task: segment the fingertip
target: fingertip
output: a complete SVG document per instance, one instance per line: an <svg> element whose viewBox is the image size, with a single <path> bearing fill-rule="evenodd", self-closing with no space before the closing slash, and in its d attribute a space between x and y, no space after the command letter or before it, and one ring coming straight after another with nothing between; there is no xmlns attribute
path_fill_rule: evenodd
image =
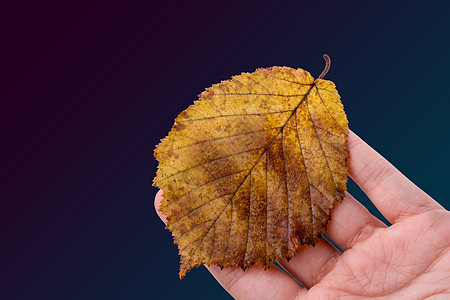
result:
<svg viewBox="0 0 450 300"><path fill-rule="evenodd" d="M163 191L161 190L159 190L156 195L155 197L154 204L156 212L160 218L164 223L167 223L167 219L165 215L161 212L159 208L160 208L161 203L163 199Z"/></svg>

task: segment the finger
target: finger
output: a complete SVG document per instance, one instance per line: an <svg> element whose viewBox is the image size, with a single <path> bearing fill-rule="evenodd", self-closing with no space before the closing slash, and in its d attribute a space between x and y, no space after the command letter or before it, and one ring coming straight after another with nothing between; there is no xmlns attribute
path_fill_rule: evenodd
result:
<svg viewBox="0 0 450 300"><path fill-rule="evenodd" d="M442 208L440 205L414 184L385 159L354 133L350 131L348 138L348 146L350 154L349 161L350 175L353 179L361 188L385 217L392 223L394 223L402 219L425 212L430 210Z"/></svg>
<svg viewBox="0 0 450 300"><path fill-rule="evenodd" d="M207 268L220 284L236 299L293 299L298 297L303 294L306 294L307 290L303 289L297 282L281 270L275 266L271 266L267 271L258 266L253 266L244 271L236 267L225 268L221 270L216 266L209 266Z"/></svg>
<svg viewBox="0 0 450 300"><path fill-rule="evenodd" d="M314 247L310 245L302 245L294 257L288 261L285 258L278 261L281 266L292 276L305 286L308 289L312 287L320 281L334 266L341 255L327 240L322 238Z"/></svg>
<svg viewBox="0 0 450 300"><path fill-rule="evenodd" d="M206 267L220 284L236 299L292 299L303 293L307 292L297 282L281 270L275 266L271 266L267 271L258 266L254 266L244 271L237 267L232 267L221 269L216 266L208 266ZM166 216L158 210L163 199L163 191L159 190L155 197L154 205L158 215L165 224L167 220Z"/></svg>
<svg viewBox="0 0 450 300"><path fill-rule="evenodd" d="M355 244L371 237L376 230L388 227L384 223L374 216L359 202L352 196L346 192L344 200L336 205L333 211L332 219L328 226L326 233L330 239L334 242L344 251L348 250L350 248Z"/></svg>
<svg viewBox="0 0 450 300"><path fill-rule="evenodd" d="M161 202L163 199L163 191L161 190L159 190L156 195L155 197L154 206L155 204L155 209L158 215L164 223L167 223L167 218L159 209Z"/></svg>
<svg viewBox="0 0 450 300"><path fill-rule="evenodd" d="M327 234L343 251L348 250L351 246L368 238L379 228L386 228L387 226L367 211L368 210L349 194L347 192L344 201L334 208L332 221L328 224ZM291 261L282 260L279 262L282 267L294 277L300 281L305 287L310 288L319 282L332 269L339 258L341 254L327 241L323 239L314 247L304 245Z"/></svg>

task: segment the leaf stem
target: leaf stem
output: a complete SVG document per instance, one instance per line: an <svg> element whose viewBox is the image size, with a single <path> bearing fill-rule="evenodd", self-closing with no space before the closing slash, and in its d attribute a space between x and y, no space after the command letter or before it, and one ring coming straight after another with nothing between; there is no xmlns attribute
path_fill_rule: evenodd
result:
<svg viewBox="0 0 450 300"><path fill-rule="evenodd" d="M326 64L324 69L318 78L319 79L323 79L323 77L327 74L329 70L331 65L331 61L330 57L326 54L324 54L323 56L324 60L325 58Z"/></svg>

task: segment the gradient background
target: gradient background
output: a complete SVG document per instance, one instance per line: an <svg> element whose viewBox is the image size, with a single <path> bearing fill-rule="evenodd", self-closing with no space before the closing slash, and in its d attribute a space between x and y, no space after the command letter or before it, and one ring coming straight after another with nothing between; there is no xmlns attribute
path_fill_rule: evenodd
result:
<svg viewBox="0 0 450 300"><path fill-rule="evenodd" d="M280 4L239 1L219 3L193 1L122 5L115 1L102 2L92 1L88 4L48 3L21 3L3 5L1 19L1 87L0 130L1 145L0 232L0 299L230 299L204 268L193 269L182 281L178 279L178 254L170 234L154 212L153 201L157 189L150 186L157 167L152 154L155 145L170 129L177 114L189 106L206 87L239 73L275 65L302 67L318 77L324 67L323 52L331 56L333 64L326 78L335 82L343 100L351 128L446 208L450 209L449 142L450 95L448 91L450 62L450 7L447 1L405 1L403 5L387 1L361 1L312 4L308 1L287 1ZM348 189L375 213L374 208L352 182Z"/></svg>

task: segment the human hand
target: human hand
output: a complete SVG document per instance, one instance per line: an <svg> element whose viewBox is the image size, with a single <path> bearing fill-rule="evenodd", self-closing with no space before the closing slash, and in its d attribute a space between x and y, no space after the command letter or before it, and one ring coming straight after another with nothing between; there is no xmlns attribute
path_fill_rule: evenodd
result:
<svg viewBox="0 0 450 300"><path fill-rule="evenodd" d="M223 269L213 266L207 268L223 287L236 299L272 299L347 298L365 298L420 299L433 296L437 298L450 299L450 213L424 192L410 181L385 159L351 131L348 138L350 175L392 225L388 227L374 216L347 192L342 203L336 205L326 233L344 252L342 254L326 240L322 238L315 247L304 245L290 261L280 260L279 264L306 288L302 288L296 281L277 267L273 266L265 271L260 267L254 266L244 272L239 267L231 267ZM162 198L162 191L158 191L155 200L156 209L163 222L165 218L158 209Z"/></svg>

